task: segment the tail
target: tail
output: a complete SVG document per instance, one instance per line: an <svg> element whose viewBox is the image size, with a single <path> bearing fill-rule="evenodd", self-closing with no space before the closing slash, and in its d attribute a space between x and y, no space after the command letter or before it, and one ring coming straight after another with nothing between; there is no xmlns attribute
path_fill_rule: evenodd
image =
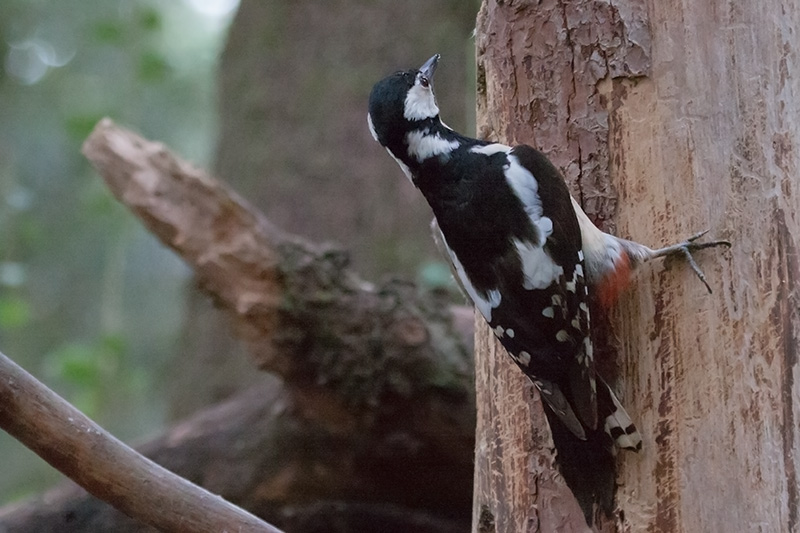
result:
<svg viewBox="0 0 800 533"><path fill-rule="evenodd" d="M616 471L615 454L617 448L639 451L642 447L642 438L631 419L605 381L598 377L597 386L598 419L603 425L595 430L586 430L586 439L582 440L576 437L545 402L545 412L548 419L557 453L557 462L561 473L584 513L587 524L592 525L596 506L608 516L613 513Z"/></svg>
<svg viewBox="0 0 800 533"><path fill-rule="evenodd" d="M642 438L631 418L606 382L597 375L598 384L597 391L598 419L604 422L603 430L612 440L616 447L633 451L640 451L642 447Z"/></svg>

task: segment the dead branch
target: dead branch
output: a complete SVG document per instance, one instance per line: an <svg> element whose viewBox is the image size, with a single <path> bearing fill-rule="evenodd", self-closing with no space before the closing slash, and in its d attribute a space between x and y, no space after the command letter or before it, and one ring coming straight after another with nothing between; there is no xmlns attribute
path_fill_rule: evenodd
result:
<svg viewBox="0 0 800 533"><path fill-rule="evenodd" d="M19 440L45 460L98 498L104 500L128 515L164 531L187 532L207 531L278 532L279 530L238 507L159 466L116 439L0 352L0 427Z"/></svg>
<svg viewBox="0 0 800 533"><path fill-rule="evenodd" d="M104 118L87 140L82 150L120 201L129 207L160 240L173 249L193 268L203 289L235 320L239 334L246 340L259 367L276 373L294 385L321 384L335 388L355 403L377 405L383 395L398 394L406 398L432 387L453 389L449 392L472 398L472 352L462 342L453 322L450 306L434 297L418 297L413 287L395 282L377 288L364 282L347 269L347 255L337 249L321 249L277 230L233 191L170 153L163 145L146 140Z"/></svg>
<svg viewBox="0 0 800 533"><path fill-rule="evenodd" d="M271 391L250 392L181 424L147 448L155 460L285 528L314 523L327 513L342 523L355 523L366 516L383 517L406 515L410 521L398 531L431 531L408 524L442 520L468 520L474 448L474 405L471 342L472 310L454 307L435 295L421 295L409 284L392 282L376 287L361 281L349 271L344 253L312 246L278 231L226 187L172 155L163 147L103 120L83 148L119 199L131 208L161 240L179 253L196 270L202 286L222 309L230 314L248 341L259 367L277 372L284 380ZM0 529L9 524L35 524L38 529L51 530L66 516L83 517L86 531L133 531L114 518L102 519L103 512L79 494L59 492L44 503L35 503L0 512Z"/></svg>

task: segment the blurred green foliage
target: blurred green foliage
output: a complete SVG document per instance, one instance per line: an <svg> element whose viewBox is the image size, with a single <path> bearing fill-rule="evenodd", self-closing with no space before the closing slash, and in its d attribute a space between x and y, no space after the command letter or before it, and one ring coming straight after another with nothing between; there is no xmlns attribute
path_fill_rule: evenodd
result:
<svg viewBox="0 0 800 533"><path fill-rule="evenodd" d="M53 1L5 0L0 4L0 349L122 439L157 431L163 422L163 404L158 377L177 344L183 309L182 289L189 272L171 253L160 246L111 196L80 154L80 144L104 115L169 145L202 167L210 163L216 130L214 77L216 61L231 13L221 9L212 16L199 11L220 1L116 0ZM58 479L57 474L11 438L0 431L0 503L31 494ZM221 2L235 8L235 2Z"/></svg>

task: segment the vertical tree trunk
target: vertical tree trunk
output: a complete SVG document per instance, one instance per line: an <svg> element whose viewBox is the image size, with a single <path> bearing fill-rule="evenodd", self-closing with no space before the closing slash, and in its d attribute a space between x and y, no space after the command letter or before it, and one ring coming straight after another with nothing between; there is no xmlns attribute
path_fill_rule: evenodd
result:
<svg viewBox="0 0 800 533"><path fill-rule="evenodd" d="M608 355L617 362L600 369L615 383L646 440L642 454L621 454L616 516L594 527L604 530L673 532L800 531L797 463L800 459L798 416L800 389L795 378L800 325L798 236L800 135L800 8L787 2L737 3L717 1L682 3L651 0L504 2L485 0L478 19L478 131L488 139L539 146L562 169L576 198L602 228L652 246L675 242L708 227L714 236L734 240L732 252L697 256L715 291L710 297L685 263L645 265L612 316L594 320ZM493 351L500 350L481 326L477 357L478 438L474 518L476 531L584 531L583 517L559 484L538 399L517 372Z"/></svg>

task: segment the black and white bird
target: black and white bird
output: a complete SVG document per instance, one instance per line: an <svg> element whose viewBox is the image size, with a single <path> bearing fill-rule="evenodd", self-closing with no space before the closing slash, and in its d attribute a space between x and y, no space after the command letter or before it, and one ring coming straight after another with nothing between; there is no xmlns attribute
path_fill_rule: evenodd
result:
<svg viewBox="0 0 800 533"><path fill-rule="evenodd" d="M388 151L414 185L422 192L433 212L443 246L461 287L490 326L510 356L535 385L548 408L576 439L583 440L602 432L619 448L639 450L643 441L632 420L607 384L596 374L590 332L589 287L604 301L609 303L626 282L633 267L651 259L675 254L686 256L704 281L689 252L726 242L697 243L699 235L676 245L656 250L600 231L590 220L570 194L560 173L542 153L527 145L511 146L474 139L457 133L441 121L432 83L439 57L438 53L418 69L397 72L376 83L369 97L368 126L374 138Z"/></svg>

